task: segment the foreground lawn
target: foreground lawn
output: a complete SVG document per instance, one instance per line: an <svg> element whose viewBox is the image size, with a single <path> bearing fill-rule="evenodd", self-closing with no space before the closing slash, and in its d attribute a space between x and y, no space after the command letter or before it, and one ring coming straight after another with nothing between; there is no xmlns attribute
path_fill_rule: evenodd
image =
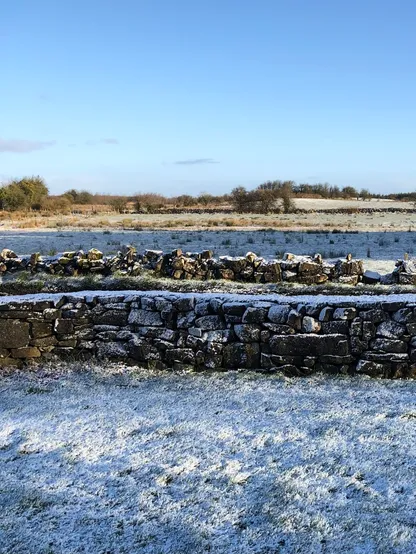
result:
<svg viewBox="0 0 416 554"><path fill-rule="evenodd" d="M102 370L95 368L78 373L67 367L30 374L17 373L0 379L0 553L9 554L207 553L317 553L368 554L412 553L416 552L416 382L392 382L363 379L317 377L305 379L288 379L251 373L193 374L152 373L115 366Z"/></svg>

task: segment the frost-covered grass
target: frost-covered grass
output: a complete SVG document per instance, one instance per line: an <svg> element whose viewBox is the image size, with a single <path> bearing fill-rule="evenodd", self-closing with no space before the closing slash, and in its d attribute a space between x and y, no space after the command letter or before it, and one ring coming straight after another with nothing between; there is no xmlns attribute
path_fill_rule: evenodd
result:
<svg viewBox="0 0 416 554"><path fill-rule="evenodd" d="M345 232L332 233L330 229L318 232L290 231L282 231L270 229L220 230L152 230L139 231L80 231L75 230L58 232L49 230L35 231L13 231L1 230L0 235L1 248L5 247L10 248L20 255L39 252L43 255L70 250L86 250L95 247L110 255L117 253L122 244L133 244L140 253L147 249L155 249L167 252L180 247L185 252L199 252L205 249L213 249L215 256L228 255L244 255L250 251L266 258L281 258L286 251L298 255L314 255L319 252L325 259L343 258L350 252L354 257L364 259L365 269L386 273L393 271L397 259L402 259L405 253L412 257L416 256L416 231L400 230L381 232ZM408 224L409 230L414 228Z"/></svg>
<svg viewBox="0 0 416 554"><path fill-rule="evenodd" d="M278 376L249 373L186 374L154 373L114 365L108 369L77 373L66 368L33 374L13 374L0 379L0 552L5 554L146 553L296 553L361 554L414 553L416 549L416 382L324 377L291 380Z"/></svg>

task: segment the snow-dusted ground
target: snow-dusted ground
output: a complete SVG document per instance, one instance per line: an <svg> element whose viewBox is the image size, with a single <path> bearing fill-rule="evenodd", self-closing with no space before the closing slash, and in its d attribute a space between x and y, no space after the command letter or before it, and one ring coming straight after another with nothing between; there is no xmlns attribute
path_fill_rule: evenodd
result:
<svg viewBox="0 0 416 554"><path fill-rule="evenodd" d="M13 374L0 380L0 553L7 554L204 553L413 554L416 550L416 382L322 377L294 379L250 373L192 374L152 373L113 366L104 372L74 373L68 367L53 370L48 374Z"/></svg>
<svg viewBox="0 0 416 554"><path fill-rule="evenodd" d="M249 250L266 257L280 257L286 252L297 254L314 254L319 252L327 259L343 257L350 252L356 257L364 259L366 268L386 273L393 271L395 261L406 253L412 256L416 255L416 231L396 232L325 233L268 231L229 231L225 230L205 231L130 231L106 233L102 231L64 231L60 232L42 231L1 231L0 236L0 248L7 247L21 255L39 251L44 255L68 250L98 248L105 253L116 253L122 244L132 244L142 251L147 248L158 249L168 252L178 247L186 251L200 251L208 248L214 250L216 255L245 255Z"/></svg>

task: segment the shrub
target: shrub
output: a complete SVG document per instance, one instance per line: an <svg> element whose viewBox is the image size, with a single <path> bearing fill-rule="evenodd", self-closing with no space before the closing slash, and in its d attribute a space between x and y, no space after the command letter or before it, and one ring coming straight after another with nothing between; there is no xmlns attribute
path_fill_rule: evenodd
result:
<svg viewBox="0 0 416 554"><path fill-rule="evenodd" d="M85 190L79 191L75 189L71 189L64 193L63 197L64 196L71 202L76 204L80 204L84 205L93 203L94 199L93 195L89 192Z"/></svg>
<svg viewBox="0 0 416 554"><path fill-rule="evenodd" d="M115 197L111 199L110 204L115 211L119 213L123 213L126 209L127 205L127 198L125 197L119 196L121 197Z"/></svg>
<svg viewBox="0 0 416 554"><path fill-rule="evenodd" d="M48 189L43 179L37 175L32 177L24 177L23 179L19 180L14 179L7 184L0 188L0 208L4 210L15 211L21 209L39 209L48 194Z"/></svg>

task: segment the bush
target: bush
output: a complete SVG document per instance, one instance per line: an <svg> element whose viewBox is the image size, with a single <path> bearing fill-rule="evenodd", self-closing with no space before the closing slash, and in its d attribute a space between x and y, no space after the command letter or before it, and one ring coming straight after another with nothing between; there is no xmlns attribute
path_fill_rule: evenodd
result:
<svg viewBox="0 0 416 554"><path fill-rule="evenodd" d="M295 207L293 200L293 183L290 181L280 182L282 181L269 181L260 185L255 189L251 191L247 191L244 187L238 187L232 190L231 195L231 201L236 211L240 213L262 213L264 214L275 211L282 211L285 213L290 213L294 211Z"/></svg>
<svg viewBox="0 0 416 554"><path fill-rule="evenodd" d="M87 204L93 204L94 198L92 194L85 190L79 191L75 189L71 189L64 193L64 195L67 199L73 203L78 204L86 205Z"/></svg>
<svg viewBox="0 0 416 554"><path fill-rule="evenodd" d="M135 210L138 212L142 212L153 213L159 209L163 208L166 203L166 198L160 194L152 193L143 193L145 194L140 194L135 197Z"/></svg>
<svg viewBox="0 0 416 554"><path fill-rule="evenodd" d="M123 213L126 209L127 205L127 198L125 197L115 197L111 200L110 204L115 211L119 213Z"/></svg>
<svg viewBox="0 0 416 554"><path fill-rule="evenodd" d="M48 195L48 189L43 179L40 176L34 177L25 177L19 181L15 179L0 188L0 208L4 210L14 211L18 210L39 209Z"/></svg>
<svg viewBox="0 0 416 554"><path fill-rule="evenodd" d="M46 211L56 213L69 213L71 210L71 201L65 196L58 197L48 197L40 204L40 208Z"/></svg>

